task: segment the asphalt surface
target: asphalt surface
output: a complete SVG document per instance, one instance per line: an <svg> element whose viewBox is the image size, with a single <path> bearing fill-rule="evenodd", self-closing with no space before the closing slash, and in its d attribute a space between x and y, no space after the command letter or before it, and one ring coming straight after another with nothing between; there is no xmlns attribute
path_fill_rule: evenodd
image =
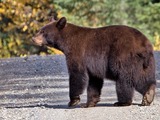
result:
<svg viewBox="0 0 160 120"><path fill-rule="evenodd" d="M155 52L156 64L156 75L157 83L156 96L151 108L148 112L143 110L147 108L145 107L142 108L138 106L141 102L142 96L136 92L134 98L134 105L130 107L126 108L119 108L113 107L113 103L117 101L114 82L108 81L110 80L105 80L104 85L102 91L101 102L94 108L89 108L85 110L85 115L83 112L84 108L77 107L76 109L68 109L67 105L69 101L68 92L69 91L68 86L68 74L64 55L44 56L30 56L22 58L1 59L0 62L0 120L19 119L26 119L30 120L30 118L40 120L41 118L46 119L50 119L54 118L54 120L59 119L59 120L63 119L92 119L92 116L96 115L96 112L98 115L102 114L102 115L99 119L105 119L103 118L109 117L114 120L115 118L119 119L119 114L121 114L121 119L131 120L131 118L136 119L150 119L151 117L156 120L160 120L160 59L160 52ZM80 97L82 98L81 103L86 103L86 91L84 94ZM114 112L107 114L103 114L108 111ZM117 114L113 114L116 110L118 110ZM144 112L144 116L138 114ZM93 114L89 117L88 114ZM93 118L94 120L99 118Z"/></svg>

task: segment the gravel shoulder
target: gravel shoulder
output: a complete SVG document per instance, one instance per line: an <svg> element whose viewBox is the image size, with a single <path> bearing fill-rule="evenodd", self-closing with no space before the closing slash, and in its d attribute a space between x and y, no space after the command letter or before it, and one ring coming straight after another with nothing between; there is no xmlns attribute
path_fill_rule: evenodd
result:
<svg viewBox="0 0 160 120"><path fill-rule="evenodd" d="M153 105L155 106L145 107L134 106L126 107L116 107L100 106L93 108L81 109L83 108L69 109L63 109L43 108L39 107L29 108L23 108L5 109L1 109L0 112L1 116L0 119L3 120L3 119L6 120L159 120L160 118L160 108L158 104Z"/></svg>
<svg viewBox="0 0 160 120"><path fill-rule="evenodd" d="M160 120L160 52L155 52L156 64L157 93L154 101L152 105L146 107L138 105L141 103L142 96L139 93L135 92L133 105L128 107L114 107L113 103L117 101L114 82L109 81L105 80L104 86L102 92L101 101L96 107L92 108L79 108L81 107L73 108L68 108L67 105L69 99L68 96L68 77L67 70L65 62L65 58L63 55L57 56L44 56L46 57L38 56L31 56L23 58L0 59L0 120L136 120ZM82 96L81 103L85 103L86 99L86 91Z"/></svg>

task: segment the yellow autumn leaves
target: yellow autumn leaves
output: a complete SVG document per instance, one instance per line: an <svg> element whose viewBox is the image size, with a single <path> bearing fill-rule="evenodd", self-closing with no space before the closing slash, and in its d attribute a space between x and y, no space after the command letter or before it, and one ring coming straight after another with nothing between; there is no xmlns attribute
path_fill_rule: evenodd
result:
<svg viewBox="0 0 160 120"><path fill-rule="evenodd" d="M157 34L156 33L154 38L155 40L154 46L154 50L160 50L160 35Z"/></svg>

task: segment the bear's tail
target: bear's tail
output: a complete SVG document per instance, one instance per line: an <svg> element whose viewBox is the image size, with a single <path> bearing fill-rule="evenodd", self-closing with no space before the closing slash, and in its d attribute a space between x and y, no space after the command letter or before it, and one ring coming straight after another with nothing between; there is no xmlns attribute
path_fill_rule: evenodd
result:
<svg viewBox="0 0 160 120"><path fill-rule="evenodd" d="M144 53L139 53L138 55L142 60L143 58L143 69L147 69L150 65L150 64L154 65L154 63L155 65L153 52L142 52Z"/></svg>

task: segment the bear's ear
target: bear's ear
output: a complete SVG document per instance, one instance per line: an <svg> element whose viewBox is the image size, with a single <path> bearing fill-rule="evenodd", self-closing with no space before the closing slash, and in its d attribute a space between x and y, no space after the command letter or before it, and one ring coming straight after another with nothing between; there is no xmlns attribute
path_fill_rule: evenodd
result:
<svg viewBox="0 0 160 120"><path fill-rule="evenodd" d="M63 17L57 22L56 26L59 30L63 29L65 26L67 21L65 17Z"/></svg>

